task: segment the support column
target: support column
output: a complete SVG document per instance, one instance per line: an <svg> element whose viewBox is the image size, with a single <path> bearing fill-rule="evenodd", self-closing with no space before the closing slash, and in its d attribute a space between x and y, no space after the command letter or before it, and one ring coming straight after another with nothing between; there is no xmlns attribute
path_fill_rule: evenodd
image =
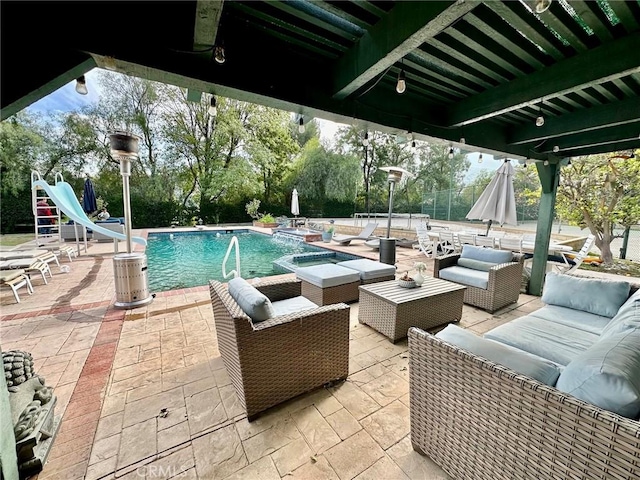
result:
<svg viewBox="0 0 640 480"><path fill-rule="evenodd" d="M540 200L534 252L531 276L529 284L529 294L540 296L542 292L546 270L548 251L555 212L555 204L560 171L560 165L557 163L551 163L546 166L542 163L537 162L536 165L541 183L542 187L542 192Z"/></svg>

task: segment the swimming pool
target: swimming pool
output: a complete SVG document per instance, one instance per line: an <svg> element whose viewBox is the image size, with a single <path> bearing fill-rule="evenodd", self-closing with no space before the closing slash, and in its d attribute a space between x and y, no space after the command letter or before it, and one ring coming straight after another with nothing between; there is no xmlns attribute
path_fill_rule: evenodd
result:
<svg viewBox="0 0 640 480"><path fill-rule="evenodd" d="M308 255L314 252L323 257L334 253L322 248L299 241L273 238L269 235L243 230L149 233L146 251L148 266L149 289L155 292L205 285L211 280L228 281L222 277L222 261L233 236L238 238L240 249L241 275L244 278L265 277L292 271L293 266L286 262L274 265L275 260L301 254L310 261L317 260L316 255ZM226 270L235 269L235 254L231 253ZM336 261L327 257L326 262ZM360 258L353 256L347 256L353 258Z"/></svg>

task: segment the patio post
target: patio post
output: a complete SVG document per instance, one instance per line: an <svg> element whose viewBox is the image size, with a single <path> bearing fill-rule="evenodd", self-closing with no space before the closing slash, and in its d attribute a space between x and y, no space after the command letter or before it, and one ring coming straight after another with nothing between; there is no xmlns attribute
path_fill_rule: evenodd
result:
<svg viewBox="0 0 640 480"><path fill-rule="evenodd" d="M546 166L541 162L536 162L536 166L541 183L542 191L540 200L532 268L529 289L529 294L540 296L542 292L546 270L549 244L553 226L553 222L557 190L560 172L560 165L557 163L550 163Z"/></svg>

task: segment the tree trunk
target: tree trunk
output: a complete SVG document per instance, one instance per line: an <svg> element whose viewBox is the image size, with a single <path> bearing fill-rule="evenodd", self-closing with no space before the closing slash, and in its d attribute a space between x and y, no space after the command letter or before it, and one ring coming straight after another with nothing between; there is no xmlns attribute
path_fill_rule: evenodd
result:
<svg viewBox="0 0 640 480"><path fill-rule="evenodd" d="M609 265L613 264L613 255L611 249L611 242L609 241L600 240L596 239L596 246L600 249L601 255L602 260L604 265Z"/></svg>

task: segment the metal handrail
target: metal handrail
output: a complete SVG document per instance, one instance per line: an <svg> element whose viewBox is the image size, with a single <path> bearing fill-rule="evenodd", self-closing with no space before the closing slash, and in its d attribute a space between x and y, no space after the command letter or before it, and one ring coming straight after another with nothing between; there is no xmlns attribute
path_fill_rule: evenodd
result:
<svg viewBox="0 0 640 480"><path fill-rule="evenodd" d="M223 277L226 279L232 275L235 278L240 276L240 258L239 245L237 237L233 236L230 243L222 263L222 267ZM231 270L230 272L226 273L226 263L228 259L232 249L235 244L236 267L235 270Z"/></svg>

